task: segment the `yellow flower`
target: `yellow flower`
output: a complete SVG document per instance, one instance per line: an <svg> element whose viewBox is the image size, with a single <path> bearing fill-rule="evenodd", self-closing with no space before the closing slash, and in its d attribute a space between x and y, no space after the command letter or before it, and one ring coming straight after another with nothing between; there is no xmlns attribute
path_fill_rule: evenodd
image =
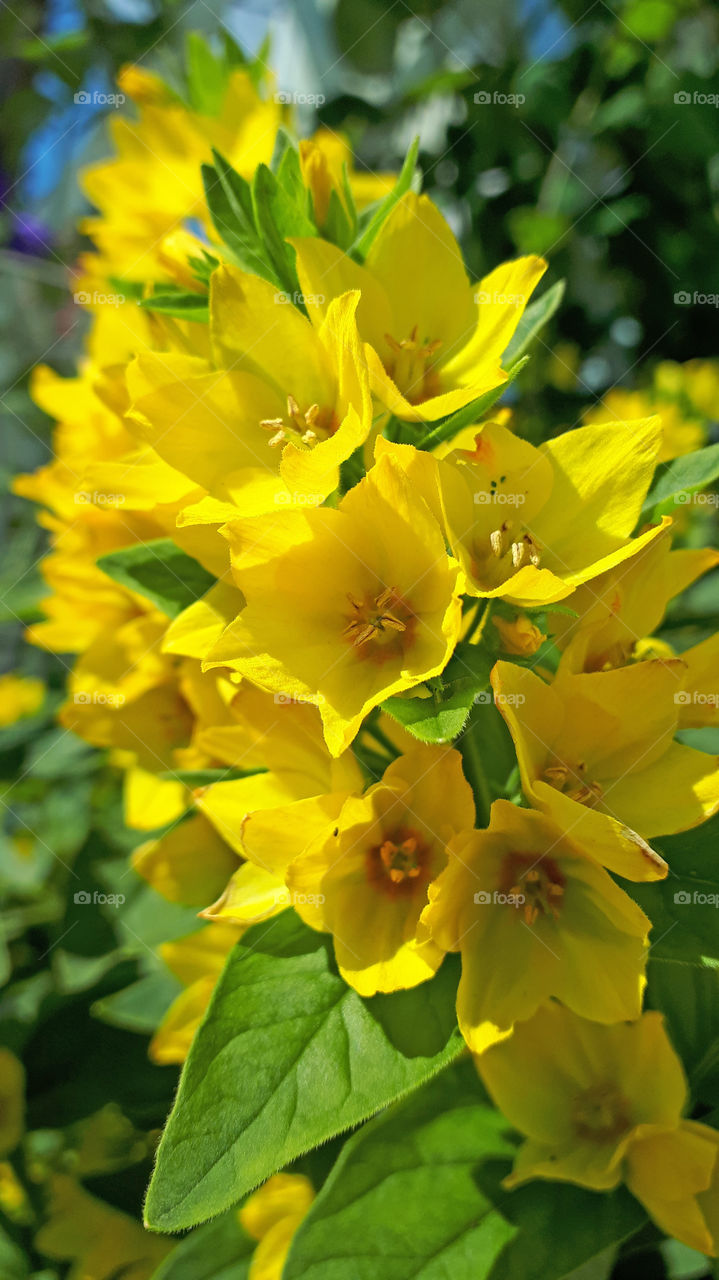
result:
<svg viewBox="0 0 719 1280"><path fill-rule="evenodd" d="M161 944L158 950L166 965L184 985L185 989L173 1002L150 1043L149 1056L157 1064L181 1064L185 1060L196 1031L205 1013L215 986L229 953L244 931L234 925L210 924L181 939Z"/></svg>
<svg viewBox="0 0 719 1280"><path fill-rule="evenodd" d="M8 1049L0 1046L0 1157L4 1157L12 1152L21 1140L24 1130L25 1101L24 1097L25 1073L21 1061Z"/></svg>
<svg viewBox="0 0 719 1280"><path fill-rule="evenodd" d="M615 388L607 391L599 405L586 412L583 421L588 424L599 424L621 421L628 427L652 414L658 415L661 422L662 432L662 441L657 461L664 462L701 448L705 440L706 432L700 419L688 415L679 404L661 398L652 390L629 390Z"/></svg>
<svg viewBox="0 0 719 1280"><path fill-rule="evenodd" d="M443 216L427 197L407 192L382 225L362 267L330 243L317 238L290 239L296 249L299 279L310 310L324 314L329 300L355 288L362 294L357 314L360 332L365 343L374 394L398 417L414 421L431 420L453 412L507 380L500 362L535 286L547 268L543 259L530 256L500 265L477 285L471 287L457 242Z"/></svg>
<svg viewBox="0 0 719 1280"><path fill-rule="evenodd" d="M503 651L514 656L532 656L546 640L546 636L531 620L527 615L519 613L512 621L494 615L491 620L499 635Z"/></svg>
<svg viewBox="0 0 719 1280"><path fill-rule="evenodd" d="M573 1182L597 1191L608 1191L624 1182L660 1229L692 1248L714 1255L719 1244L719 1134L708 1126L681 1118L688 1097L682 1066L669 1041L660 1013L648 1012L638 1021L609 1027L590 1022L553 1003L516 1027L513 1036L477 1059L481 1077L504 1115L525 1137L505 1186L514 1187L535 1177Z"/></svg>
<svg viewBox="0 0 719 1280"><path fill-rule="evenodd" d="M469 594L502 597L529 607L557 601L569 595L575 588L638 553L661 532L659 525L631 538L655 467L660 435L656 418L626 427L620 424L571 430L535 448L498 423L487 423L470 449L457 449L438 462L438 477L449 543L464 569Z"/></svg>
<svg viewBox="0 0 719 1280"><path fill-rule="evenodd" d="M633 879L653 879L666 874L666 866L641 838L685 830L702 822L719 809L719 771L716 758L674 741L680 705L674 696L682 689L682 660L652 661L602 672L559 676L550 687L530 670L504 662L497 663L491 675L497 704L509 727L515 743L525 795L531 804L553 817L566 832L584 844L612 870Z"/></svg>
<svg viewBox="0 0 719 1280"><path fill-rule="evenodd" d="M4 728L13 724L21 718L33 715L41 706L45 697L45 686L42 680L9 673L0 676L0 728Z"/></svg>
<svg viewBox="0 0 719 1280"><path fill-rule="evenodd" d="M130 413L140 435L172 466L208 491L215 501L190 510L188 521L203 519L212 524L237 512L226 504L235 504L245 517L279 509L293 502L315 506L337 487L340 465L365 439L372 423L369 384L354 316L359 295L350 292L335 300L315 326L268 282L232 267L221 267L212 276L210 294L213 364L193 356L169 354L139 356L127 373L132 402Z"/></svg>
<svg viewBox="0 0 719 1280"><path fill-rule="evenodd" d="M247 1233L259 1242L250 1262L248 1280L281 1280L283 1268L293 1237L315 1198L314 1190L310 1181L304 1175L280 1173L275 1175L250 1196L238 1214L240 1223Z"/></svg>
<svg viewBox="0 0 719 1280"><path fill-rule="evenodd" d="M237 867L237 856L202 814L197 813L174 825L166 833L139 846L131 856L131 864L136 872L167 900L193 906L203 907L218 894Z"/></svg>
<svg viewBox="0 0 719 1280"><path fill-rule="evenodd" d="M120 1274L124 1280L149 1280L172 1246L171 1242L144 1230L134 1219L89 1194L74 1178L65 1174L54 1174L50 1180L48 1217L35 1238L35 1246L39 1252L54 1260L72 1263L66 1280L112 1280Z"/></svg>
<svg viewBox="0 0 719 1280"><path fill-rule="evenodd" d="M550 620L554 640L563 651L562 671L596 671L623 665L647 656L657 656L643 643L661 625L669 601L686 589L699 576L719 564L719 553L712 548L671 550L671 529L665 528L635 556L593 579L591 583L579 586L572 596L570 603L578 618L553 613Z"/></svg>
<svg viewBox="0 0 719 1280"><path fill-rule="evenodd" d="M470 1048L478 1054L510 1034L516 1021L526 1019L552 995L577 1012L605 1024L640 1016L649 919L576 841L545 816L498 799L492 806L488 830L469 832L449 842L447 867L429 888L430 905L423 911L422 922L441 949L462 952L462 972L457 999L458 1024Z"/></svg>
<svg viewBox="0 0 719 1280"><path fill-rule="evenodd" d="M232 875L218 900L201 914L206 918L245 925L278 913L290 904L284 877L287 866L309 841L332 827L348 794L361 789L362 774L351 750L334 759L328 753L322 734L321 722L316 706L282 697L278 699L244 682L232 705L237 724L248 736L253 733L266 771L253 777L217 782L194 793L196 806L233 850L247 859ZM203 740L221 750L221 730L207 733Z"/></svg>
<svg viewBox="0 0 719 1280"><path fill-rule="evenodd" d="M315 223L320 230L325 227L329 210L331 195L335 193L342 206L346 208L344 190L343 167L346 165L348 180L358 210L390 193L398 178L394 173L375 174L369 171L355 169L352 151L345 139L333 131L321 129L309 138L299 140L299 153L302 177L311 194Z"/></svg>
<svg viewBox="0 0 719 1280"><path fill-rule="evenodd" d="M318 703L330 752L338 756L352 741L364 716L384 699L441 672L452 653L462 623L458 564L447 556L440 527L392 458L384 456L335 509L323 508L231 524L227 528L236 580L248 604L210 651L207 663L232 667L266 689Z"/></svg>
<svg viewBox="0 0 719 1280"><path fill-rule="evenodd" d="M270 161L282 110L271 96L263 102L245 71L237 70L231 73L218 113L214 116L194 112L167 90L158 77L144 71L139 77L136 68L126 68L120 77L120 90L135 99L139 110L136 122L118 114L110 122L110 131L117 155L86 170L82 177L83 190L102 215L84 220L81 229L95 241L104 274L132 281L162 280L172 276L160 261L164 239L191 218L201 219L207 232L211 229L203 191L201 164L212 162L211 148L216 147L239 172L249 178L260 163Z"/></svg>
<svg viewBox="0 0 719 1280"><path fill-rule="evenodd" d="M334 829L328 830L288 868L287 881L296 910L312 927L332 933L338 967L345 980L363 996L412 987L433 976L444 955L431 940L418 938L419 917L427 902L428 887L446 864L446 842L459 831L473 826L475 814L471 789L463 776L460 754L454 750L420 745L391 763L378 783L360 797L348 798L337 817ZM305 840L301 827L294 834L299 848Z"/></svg>

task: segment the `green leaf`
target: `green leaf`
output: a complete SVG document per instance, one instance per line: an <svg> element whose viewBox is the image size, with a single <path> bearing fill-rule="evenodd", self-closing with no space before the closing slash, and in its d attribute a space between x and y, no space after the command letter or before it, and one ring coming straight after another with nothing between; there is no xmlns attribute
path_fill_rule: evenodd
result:
<svg viewBox="0 0 719 1280"><path fill-rule="evenodd" d="M137 1033L150 1035L154 1033L172 1003L182 990L181 985L168 970L163 968L147 975L126 987L99 1000L91 1007L93 1015L113 1026Z"/></svg>
<svg viewBox="0 0 719 1280"><path fill-rule="evenodd" d="M142 308L168 316L198 323L209 323L209 308L207 295L203 293L178 291L164 294L156 294L141 300L139 304Z"/></svg>
<svg viewBox="0 0 719 1280"><path fill-rule="evenodd" d="M691 494L707 486L719 478L719 444L714 444L694 452L674 459L658 469L657 477L642 509L643 514L652 512L659 508L661 514L665 506L669 511L674 505L674 500L678 500L680 504L691 501Z"/></svg>
<svg viewBox="0 0 719 1280"><path fill-rule="evenodd" d="M430 688L429 696L408 698L397 695L386 699L380 706L421 742L444 743L453 741L463 730L476 699L489 685L489 675L495 659L480 645L459 643L435 688Z"/></svg>
<svg viewBox="0 0 719 1280"><path fill-rule="evenodd" d="M503 383L470 403L434 427L429 433L416 443L416 447L425 450L431 450L444 441L451 440L463 428L480 420L499 399L529 361L530 356L524 356L507 370L507 380Z"/></svg>
<svg viewBox="0 0 719 1280"><path fill-rule="evenodd" d="M282 1276L288 1280L442 1280L556 1280L635 1231L645 1221L642 1209L624 1190L610 1195L591 1193L569 1185L537 1182L509 1193L500 1188L515 1149L507 1136L507 1123L488 1102L470 1062L452 1067L417 1093L361 1129L349 1141L295 1237Z"/></svg>
<svg viewBox="0 0 719 1280"><path fill-rule="evenodd" d="M300 291L296 270L294 249L286 242L289 237L309 237L317 234L314 222L310 219L306 210L306 192L302 184L302 199L298 202L289 191L283 188L268 166L261 164L256 170L252 186L252 194L255 222L264 243L265 253L280 281L288 292L299 295Z"/></svg>
<svg viewBox="0 0 719 1280"><path fill-rule="evenodd" d="M410 190L416 169L420 139L418 135L411 144L394 188L382 199L374 210L369 212L369 216L359 236L352 247L351 252L358 260L363 261L383 224L395 206L406 192Z"/></svg>
<svg viewBox="0 0 719 1280"><path fill-rule="evenodd" d="M211 1223L197 1229L177 1245L153 1274L152 1280L246 1280L253 1252L258 1243L246 1234L240 1225L235 1211L230 1211Z"/></svg>
<svg viewBox="0 0 719 1280"><path fill-rule="evenodd" d="M236 264L243 269L258 275L279 286L279 279L266 257L264 246L255 225L251 189L246 180L234 170L219 152L213 151L214 166L203 165L201 169L207 203L216 230L231 254Z"/></svg>
<svg viewBox="0 0 719 1280"><path fill-rule="evenodd" d="M144 596L170 617L175 618L186 608L204 595L217 580L197 561L178 548L171 538L166 538L128 546L100 557L97 562L102 571L123 586Z"/></svg>
<svg viewBox="0 0 719 1280"><path fill-rule="evenodd" d="M364 1000L337 975L330 939L305 927L293 912L287 912L248 931L229 957L205 1019L196 1036L182 1075L176 1103L163 1136L146 1206L146 1219L151 1228L168 1232L187 1228L226 1209L259 1183L309 1149L355 1125L421 1083L461 1053L464 1046L455 1024L456 965L444 963L435 979L411 991Z"/></svg>
<svg viewBox="0 0 719 1280"><path fill-rule="evenodd" d="M665 858L670 868L668 879L650 884L622 884L648 915L653 925L650 939L653 957L678 960L701 965L703 956L719 959L719 861L716 854L719 831L719 814L711 820L678 835L653 839L651 843Z"/></svg>
<svg viewBox="0 0 719 1280"><path fill-rule="evenodd" d="M525 309L513 336L503 356L503 363L510 365L526 352L536 336L559 308L565 291L565 280L560 280L553 285L539 298L531 302Z"/></svg>
<svg viewBox="0 0 719 1280"><path fill-rule="evenodd" d="M697 1098L713 1106L719 1105L719 971L715 966L700 967L649 957L647 1000L648 1006L664 1013L670 1038L684 1065L692 1090Z"/></svg>
<svg viewBox="0 0 719 1280"><path fill-rule="evenodd" d="M209 116L218 116L220 111L227 87L227 67L225 61L217 58L202 35L196 31L189 31L186 38L186 65L190 102L193 109L201 114Z"/></svg>

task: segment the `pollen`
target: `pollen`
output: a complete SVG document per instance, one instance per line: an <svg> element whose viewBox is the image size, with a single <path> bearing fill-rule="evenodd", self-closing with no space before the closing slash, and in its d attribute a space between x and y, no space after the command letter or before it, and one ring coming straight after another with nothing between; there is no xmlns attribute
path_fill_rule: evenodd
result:
<svg viewBox="0 0 719 1280"><path fill-rule="evenodd" d="M261 420L259 425L265 430L272 433L268 443L271 448L276 448L290 441L296 444L300 442L308 448L314 446L319 440L330 435L336 430L337 422L334 410L321 408L316 402L303 411L295 397L289 393L286 404L286 416Z"/></svg>
<svg viewBox="0 0 719 1280"><path fill-rule="evenodd" d="M536 855L513 852L505 856L501 878L502 884L511 905L522 913L524 921L531 928L540 917L555 920L559 918L565 894L565 878L556 862L549 857L542 857L538 860Z"/></svg>
<svg viewBox="0 0 719 1280"><path fill-rule="evenodd" d="M588 807L593 807L601 801L603 796L603 789L600 783L585 777L586 765L584 761L580 761L574 766L560 761L546 768L542 776L547 783L571 799Z"/></svg>
<svg viewBox="0 0 719 1280"><path fill-rule="evenodd" d="M428 867L429 847L418 831L402 826L386 833L382 843L369 850L367 857L367 876L371 883L381 892L396 896L412 895L426 884Z"/></svg>
<svg viewBox="0 0 719 1280"><path fill-rule="evenodd" d="M409 402L413 404L420 403L439 392L439 381L434 365L434 357L442 344L440 339L430 340L419 340L418 335L418 325L414 325L409 337L398 340L388 333L383 336L390 350L390 356L385 362L386 371Z"/></svg>
<svg viewBox="0 0 719 1280"><path fill-rule="evenodd" d="M360 648L371 640L380 638L385 633L404 633L407 628L407 623L397 616L398 606L402 607L396 588L386 588L372 599L359 600L349 592L347 598L354 614L343 632L343 636L352 642L354 647Z"/></svg>
<svg viewBox="0 0 719 1280"><path fill-rule="evenodd" d="M571 1109L571 1119L574 1130L579 1137L598 1143L615 1142L631 1128L632 1124L627 1101L615 1085L608 1082L594 1085L574 1098Z"/></svg>

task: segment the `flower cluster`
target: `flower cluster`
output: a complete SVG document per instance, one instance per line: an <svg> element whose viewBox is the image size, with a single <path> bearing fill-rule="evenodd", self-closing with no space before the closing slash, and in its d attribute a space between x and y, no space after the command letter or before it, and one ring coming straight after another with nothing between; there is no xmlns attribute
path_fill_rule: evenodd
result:
<svg viewBox="0 0 719 1280"><path fill-rule="evenodd" d="M674 597L719 563L717 554L694 544L672 550L672 519L650 493L657 463L701 442L657 416L628 416L630 403L538 443L518 407L496 407L560 296L556 289L532 297L548 265L536 255L494 265L473 283L448 221L418 187L414 150L400 175L358 173L346 142L326 130L296 143L278 100L247 66L226 71L211 112L192 111L154 75L129 67L120 82L138 115L114 122L115 157L84 174L85 190L99 212L83 225L95 247L81 262L76 295L91 312L85 355L73 379L37 368L33 396L56 421L54 461L15 488L40 504L52 545L42 567L50 592L31 642L76 657L59 722L99 748L124 772L125 821L144 836L132 859L136 872L169 900L198 908L203 927L160 950L185 987L151 1042L155 1062L184 1061L227 956L247 928L291 910L312 930L330 936L340 977L364 999L433 983L449 952L461 954L457 1024L498 1107L526 1138L508 1186L533 1177L568 1180L602 1192L624 1181L661 1229L710 1254L719 1246L716 1130L684 1117L687 1085L659 1014L643 1011L651 923L635 887L668 876L660 838L696 827L719 810L719 761L676 735L717 723L717 635L678 654L655 636ZM309 1183L281 1179L242 1211L250 1234L261 1241L252 1275L279 1275L292 1233L314 1198Z"/></svg>

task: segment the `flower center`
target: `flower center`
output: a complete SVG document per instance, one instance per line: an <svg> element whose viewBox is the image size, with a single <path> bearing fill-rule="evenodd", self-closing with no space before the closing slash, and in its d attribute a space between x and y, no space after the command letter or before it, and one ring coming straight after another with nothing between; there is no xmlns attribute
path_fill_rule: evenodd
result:
<svg viewBox="0 0 719 1280"><path fill-rule="evenodd" d="M375 649L376 645L395 648L399 635L406 632L411 618L411 612L398 594L396 588L385 588L378 594L373 596L368 592L360 599L348 592L347 596L351 609L350 621L341 634L357 649L363 650L372 642L371 649Z"/></svg>
<svg viewBox="0 0 719 1280"><path fill-rule="evenodd" d="M502 889L509 899L511 905L522 911L525 923L531 927L540 916L556 920L560 915L565 889L565 878L555 861L545 856L538 861L536 855L512 852L505 856L500 877Z"/></svg>
<svg viewBox="0 0 719 1280"><path fill-rule="evenodd" d="M397 387L409 402L413 404L419 403L439 393L439 378L433 362L433 357L441 345L441 339L419 341L418 336L418 326L414 325L410 336L399 341L389 334L383 335L391 353L385 361L385 368Z"/></svg>
<svg viewBox="0 0 719 1280"><path fill-rule="evenodd" d="M572 1103L571 1114L572 1124L577 1135L594 1142L601 1143L619 1139L631 1128L631 1119L627 1101L615 1085L607 1082L595 1085L575 1097Z"/></svg>
<svg viewBox="0 0 719 1280"><path fill-rule="evenodd" d="M401 827L388 834L381 844L370 848L367 859L367 871L369 880L378 888L394 896L412 895L419 886L425 884L429 850L426 843L416 830Z"/></svg>
<svg viewBox="0 0 719 1280"><path fill-rule="evenodd" d="M594 807L602 800L603 790L601 784L586 777L586 764L582 760L575 765L570 765L562 761L558 761L544 770L543 778L550 785L571 799L588 807Z"/></svg>
<svg viewBox="0 0 719 1280"><path fill-rule="evenodd" d="M287 411L285 417L260 420L260 427L272 433L268 443L274 449L290 441L296 445L301 444L308 448L312 447L319 441L334 433L338 425L334 408L321 408L316 402L303 411L294 397L290 393L287 397Z"/></svg>

